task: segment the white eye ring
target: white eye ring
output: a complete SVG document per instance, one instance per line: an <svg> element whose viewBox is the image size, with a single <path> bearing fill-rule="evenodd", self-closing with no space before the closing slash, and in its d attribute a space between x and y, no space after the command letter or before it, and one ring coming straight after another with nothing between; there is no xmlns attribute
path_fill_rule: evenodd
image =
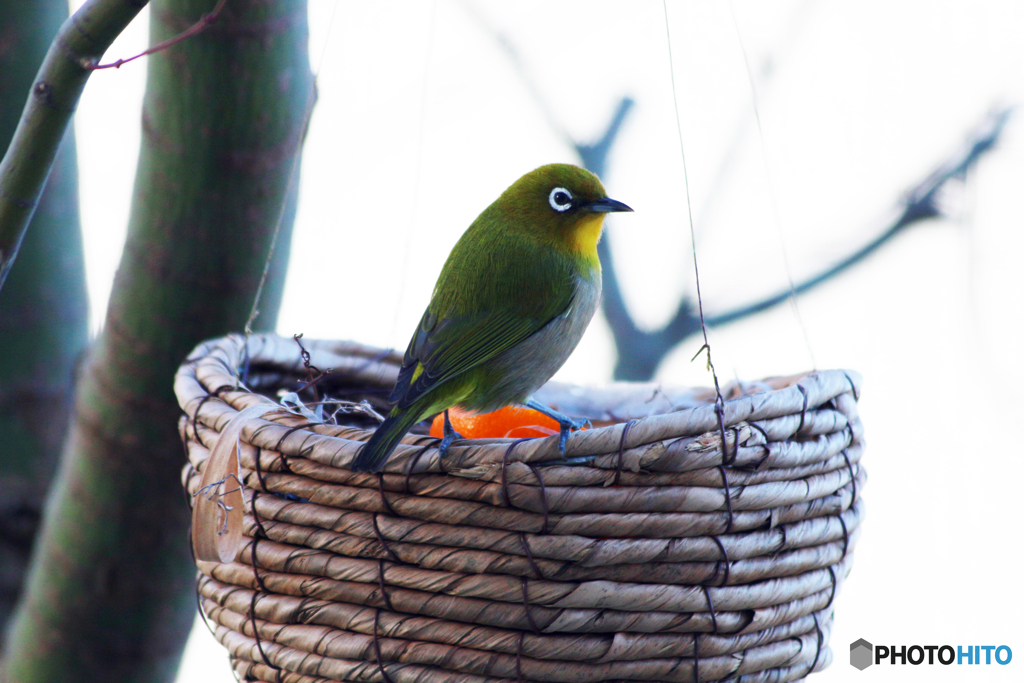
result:
<svg viewBox="0 0 1024 683"><path fill-rule="evenodd" d="M564 212L572 207L572 195L567 189L560 187L556 187L549 193L549 203L552 209L559 212ZM559 195L565 195L561 198Z"/></svg>

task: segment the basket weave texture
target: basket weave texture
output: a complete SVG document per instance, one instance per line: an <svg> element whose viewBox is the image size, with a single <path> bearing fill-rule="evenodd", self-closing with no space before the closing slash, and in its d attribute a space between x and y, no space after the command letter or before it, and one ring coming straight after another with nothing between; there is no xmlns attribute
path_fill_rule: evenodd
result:
<svg viewBox="0 0 1024 683"><path fill-rule="evenodd" d="M558 464L557 436L530 440L488 439L456 441L442 461L434 437L410 432L378 476L347 469L375 424L359 413L339 415L338 424L317 423L306 412L276 403L280 390L295 391L308 375L294 341L268 335L244 339L233 336L200 344L179 371L174 387L184 413L179 426L189 454L182 483L195 496L205 463L223 433L234 442L244 486L244 543L233 563L198 562L200 605L242 680L295 682L476 683L631 681L795 681L829 665L833 599L849 571L862 517L862 429L856 408L860 377L851 371L824 371L728 387L720 420L713 390L675 390L644 384L618 384L594 391L550 383L536 397L564 413L591 418L595 428L571 435L566 457L590 459L575 465ZM398 374L400 355L348 342L306 342L314 367L334 369L316 387L334 399L369 402L380 409ZM267 406L261 418L238 413L256 404ZM247 383L241 386L236 376L247 366Z"/></svg>

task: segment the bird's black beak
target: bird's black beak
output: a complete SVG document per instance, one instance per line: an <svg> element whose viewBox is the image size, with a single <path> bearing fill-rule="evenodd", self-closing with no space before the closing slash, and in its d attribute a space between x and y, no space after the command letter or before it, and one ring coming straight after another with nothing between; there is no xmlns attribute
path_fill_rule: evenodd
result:
<svg viewBox="0 0 1024 683"><path fill-rule="evenodd" d="M587 208L592 212L602 213L619 212L633 212L632 208L622 202L609 198L603 198L588 203Z"/></svg>

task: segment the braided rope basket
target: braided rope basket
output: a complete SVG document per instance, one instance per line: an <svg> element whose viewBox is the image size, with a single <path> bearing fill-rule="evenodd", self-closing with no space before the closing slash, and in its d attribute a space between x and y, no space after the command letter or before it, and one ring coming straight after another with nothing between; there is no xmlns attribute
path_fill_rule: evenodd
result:
<svg viewBox="0 0 1024 683"><path fill-rule="evenodd" d="M564 413L591 418L595 428L571 435L566 455L582 464L560 465L556 438L458 440L441 460L434 437L410 432L379 475L353 473L347 468L376 423L370 411L342 409L325 424L308 403L283 407L276 398L301 386L307 373L295 341L267 335L243 339L233 336L201 344L180 369L174 386L184 414L179 425L190 458L182 477L193 502L212 452L227 445L243 485L239 545L222 562L198 561L200 605L242 680L295 682L478 683L629 681L795 681L830 664L829 636L834 598L850 567L862 515L862 431L856 408L860 377L851 372L825 371L728 387L723 411L716 410L714 392L625 383L593 391L550 383L536 397ZM380 410L401 366L399 355L347 342L306 342L314 366L333 369L316 387L322 396L369 403ZM247 367L245 386L236 378Z"/></svg>

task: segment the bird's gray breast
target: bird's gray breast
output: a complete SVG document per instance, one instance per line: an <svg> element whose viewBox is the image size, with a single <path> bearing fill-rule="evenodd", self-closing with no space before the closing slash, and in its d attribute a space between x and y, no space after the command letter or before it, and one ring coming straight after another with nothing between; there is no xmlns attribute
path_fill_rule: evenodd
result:
<svg viewBox="0 0 1024 683"><path fill-rule="evenodd" d="M500 378L489 390L482 392L477 405L467 406L479 411L489 411L513 403L521 403L550 379L565 362L579 343L598 307L601 290L601 271L596 269L588 276L575 275L575 289L569 308L525 340L488 361L488 370Z"/></svg>

